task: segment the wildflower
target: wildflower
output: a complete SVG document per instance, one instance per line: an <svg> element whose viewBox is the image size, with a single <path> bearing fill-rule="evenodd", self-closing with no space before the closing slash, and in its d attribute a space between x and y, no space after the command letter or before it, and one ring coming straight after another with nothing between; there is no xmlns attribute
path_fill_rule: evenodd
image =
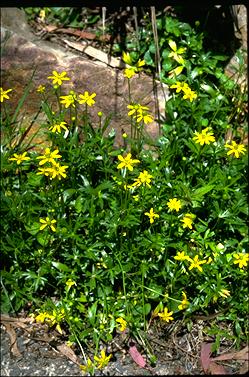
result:
<svg viewBox="0 0 249 377"><path fill-rule="evenodd" d="M116 322L120 324L120 326L119 330L122 332L126 329L127 325L127 322L121 317L120 317L116 319Z"/></svg>
<svg viewBox="0 0 249 377"><path fill-rule="evenodd" d="M52 125L49 129L50 130L54 133L61 133L61 128L66 129L64 130L68 131L68 128L64 125L68 124L65 122L60 122L60 123Z"/></svg>
<svg viewBox="0 0 249 377"><path fill-rule="evenodd" d="M178 198L172 198L174 199L169 199L168 203L167 201L167 206L168 206L170 210L176 210L178 212L179 210L182 206L180 200L176 199Z"/></svg>
<svg viewBox="0 0 249 377"><path fill-rule="evenodd" d="M124 139L128 137L129 136L125 133L123 133L122 136Z"/></svg>
<svg viewBox="0 0 249 377"><path fill-rule="evenodd" d="M46 312L42 312L38 314L35 318L37 322L39 322L43 323L47 320L49 320L53 318L54 317Z"/></svg>
<svg viewBox="0 0 249 377"><path fill-rule="evenodd" d="M146 106L143 106L139 104L134 103L134 104L127 105L127 108L131 110L128 112L128 116L131 116L135 114L136 117L139 111L141 114L144 110L146 111L150 109Z"/></svg>
<svg viewBox="0 0 249 377"><path fill-rule="evenodd" d="M57 175L60 181L61 179L61 177L66 178L67 176L65 170L66 168L67 170L68 166L63 166L58 163L55 162L51 168L48 168L48 172L49 171L51 175L51 179L53 179L57 177Z"/></svg>
<svg viewBox="0 0 249 377"><path fill-rule="evenodd" d="M96 93L92 93L90 96L87 90L86 92L85 90L84 95L80 94L79 93L79 98L81 98L81 99L77 101L81 104L82 104L86 103L89 107L90 106L94 105L95 101L93 98L96 96Z"/></svg>
<svg viewBox="0 0 249 377"><path fill-rule="evenodd" d="M186 260L190 261L192 259L188 256L184 254L186 253L183 251L181 252L177 252L177 255L173 258L176 260L182 261Z"/></svg>
<svg viewBox="0 0 249 377"><path fill-rule="evenodd" d="M6 99L9 99L9 97L7 93L9 93L9 92L13 90L11 89L9 89L4 91L2 87L0 87L0 102L3 102L5 98Z"/></svg>
<svg viewBox="0 0 249 377"><path fill-rule="evenodd" d="M226 142L225 147L230 149L227 153L227 155L235 154L233 155L237 158L241 157L240 156L240 154L244 154L246 150L245 146L242 144L238 144L234 141L232 141L232 145L231 145L227 143Z"/></svg>
<svg viewBox="0 0 249 377"><path fill-rule="evenodd" d="M39 172L35 173L38 175L42 175L49 176L51 174L50 169L51 168L38 168Z"/></svg>
<svg viewBox="0 0 249 377"><path fill-rule="evenodd" d="M40 10L39 17L43 23L45 20L46 14L45 10Z"/></svg>
<svg viewBox="0 0 249 377"><path fill-rule="evenodd" d="M100 111L96 114L100 117L104 116L103 115L103 112Z"/></svg>
<svg viewBox="0 0 249 377"><path fill-rule="evenodd" d="M40 229L41 230L45 229L47 226L50 227L53 232L56 232L56 229L54 225L57 221L53 219L51 219L48 217L44 218L46 219L40 218L40 220L39 220L41 224Z"/></svg>
<svg viewBox="0 0 249 377"><path fill-rule="evenodd" d="M127 53L123 52L122 54L122 58L125 63L131 66L133 65L133 61L129 53Z"/></svg>
<svg viewBox="0 0 249 377"><path fill-rule="evenodd" d="M85 372L85 373L90 371L93 367L94 366L91 360L90 359L89 357L87 360L87 364L85 365L80 365L80 369L84 372Z"/></svg>
<svg viewBox="0 0 249 377"><path fill-rule="evenodd" d="M189 87L187 83L183 82L181 82L177 81L176 83L170 86L170 88L174 88L176 89L176 93L179 93L180 91L184 91L183 92L188 89L189 89Z"/></svg>
<svg viewBox="0 0 249 377"><path fill-rule="evenodd" d="M158 313L158 316L163 320L167 322L170 322L168 321L175 319L172 317L173 311L169 312L168 313L168 308L164 308L164 311L162 313Z"/></svg>
<svg viewBox="0 0 249 377"><path fill-rule="evenodd" d="M195 135L197 135L193 137L193 141L194 139L195 143L198 143L203 146L205 144L210 144L210 142L214 142L215 140L215 136L214 138L213 133L212 131L208 131L209 129L211 130L211 128L209 127L207 127L200 132L202 133L195 131Z"/></svg>
<svg viewBox="0 0 249 377"><path fill-rule="evenodd" d="M65 108L68 108L70 106L75 107L75 103L77 99L76 94L73 90L71 90L68 95L62 96L60 96L61 100L60 99L60 103L65 105Z"/></svg>
<svg viewBox="0 0 249 377"><path fill-rule="evenodd" d="M44 85L39 85L37 89L37 92L42 93L44 93L46 89Z"/></svg>
<svg viewBox="0 0 249 377"><path fill-rule="evenodd" d="M131 153L128 153L126 157L121 157L123 156L119 155L118 156L119 161L121 161L117 167L118 169L127 168L129 169L127 170L133 171L133 165L139 163L140 161L136 159L132 159Z"/></svg>
<svg viewBox="0 0 249 377"><path fill-rule="evenodd" d="M155 213L154 212L153 207L152 209L151 207L150 212L145 212L145 215L149 217L150 221L150 223L153 223L154 222L154 218L159 218L159 215Z"/></svg>
<svg viewBox="0 0 249 377"><path fill-rule="evenodd" d="M241 269L244 267L246 267L249 260L249 253L237 253L233 254L233 256L235 259L233 263L236 264L238 264Z"/></svg>
<svg viewBox="0 0 249 377"><path fill-rule="evenodd" d="M184 67L182 64L181 66L179 66L169 72L169 78L171 78L175 76L178 76L182 71Z"/></svg>
<svg viewBox="0 0 249 377"><path fill-rule="evenodd" d="M138 178L137 178L132 186L139 186L143 184L148 185L146 186L151 187L150 182L151 182L151 178L153 178L153 176L149 174L145 169L144 171L139 174Z"/></svg>
<svg viewBox="0 0 249 377"><path fill-rule="evenodd" d="M94 360L98 362L99 363L98 368L99 369L100 369L106 366L107 365L109 361L112 356L112 355L111 353L108 357L107 355L106 357L105 350L101 350L101 357L94 356Z"/></svg>
<svg viewBox="0 0 249 377"><path fill-rule="evenodd" d="M55 85L57 84L57 85L61 86L63 82L63 80L70 80L70 78L64 76L68 75L66 74L68 73L64 71L60 73L59 74L56 70L52 71L53 75L46 78L53 80L52 82L54 86Z"/></svg>
<svg viewBox="0 0 249 377"><path fill-rule="evenodd" d="M139 201L139 195L133 195L133 199L136 201Z"/></svg>
<svg viewBox="0 0 249 377"><path fill-rule="evenodd" d="M186 293L182 291L183 298L181 303L182 304L178 305L178 309L180 310L184 310L189 304L188 300L187 299Z"/></svg>
<svg viewBox="0 0 249 377"><path fill-rule="evenodd" d="M55 159L63 157L57 153L59 153L59 150L57 149L51 152L49 147L45 149L45 154L41 156L36 157L36 159L41 159L41 162L40 160L39 165L42 165L46 163L47 162L51 162L49 163L56 164Z"/></svg>
<svg viewBox="0 0 249 377"><path fill-rule="evenodd" d="M128 65L130 66L132 70L134 70L135 73L140 71L141 70L140 68L145 65L145 60L143 60L139 59L137 63L134 63L132 59L132 58L129 53L127 53L123 52L122 57L123 61ZM128 69L130 69L129 67Z"/></svg>
<svg viewBox="0 0 249 377"><path fill-rule="evenodd" d="M169 41L168 43L173 52L170 52L169 57L171 57L175 60L180 64L183 64L184 62L184 60L182 56L179 56L185 52L186 48L183 48L181 47L177 49L176 43L174 41L170 40Z"/></svg>
<svg viewBox="0 0 249 377"><path fill-rule="evenodd" d="M196 268L201 272L203 271L203 270L201 266L201 264L203 264L207 262L204 260L199 260L199 256L197 255L195 255L194 259L192 259L190 258L191 265L189 266L189 270L193 270L191 269Z"/></svg>
<svg viewBox="0 0 249 377"><path fill-rule="evenodd" d="M147 112L145 112L138 110L138 114L136 116L137 119L135 120L138 122L142 121L146 124L151 123L153 121L153 117Z"/></svg>
<svg viewBox="0 0 249 377"><path fill-rule="evenodd" d="M194 215L190 213L190 214L187 213L181 220L183 223L183 228L189 227L187 228L192 229L193 227L192 228L193 219Z"/></svg>
<svg viewBox="0 0 249 377"><path fill-rule="evenodd" d="M189 99L191 103L195 98L196 100L197 96L196 92L193 91L189 88L184 90L184 94L183 99Z"/></svg>
<svg viewBox="0 0 249 377"><path fill-rule="evenodd" d="M68 287L68 291L73 285L76 285L76 282L71 279L68 279L66 282L66 286Z"/></svg>
<svg viewBox="0 0 249 377"><path fill-rule="evenodd" d="M226 298L230 296L230 291L226 289L222 289L218 292L220 296Z"/></svg>
<svg viewBox="0 0 249 377"><path fill-rule="evenodd" d="M16 161L17 165L20 165L23 161L30 160L30 157L26 157L27 152L22 153L24 154L16 154L15 152L13 156L15 156L8 159L10 161Z"/></svg>
<svg viewBox="0 0 249 377"><path fill-rule="evenodd" d="M124 71L124 77L128 78L129 79L133 77L136 73L136 69L133 67L129 67L131 68L126 68Z"/></svg>

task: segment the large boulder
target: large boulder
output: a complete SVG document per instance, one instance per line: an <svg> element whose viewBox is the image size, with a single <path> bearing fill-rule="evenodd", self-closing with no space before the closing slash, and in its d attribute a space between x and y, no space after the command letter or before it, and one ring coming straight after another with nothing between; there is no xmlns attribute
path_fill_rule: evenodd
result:
<svg viewBox="0 0 249 377"><path fill-rule="evenodd" d="M40 94L36 90L40 83L51 87L51 81L46 78L55 70L59 72L66 71L71 80L65 82L62 87L65 95L72 89L79 93L87 91L96 93L96 104L90 109L94 120L97 124L97 113L101 110L105 116L113 114L109 130L113 128L116 132L116 143L121 144L123 131L129 133L130 121L127 114L128 96L128 84L121 69L111 67L99 61L90 60L85 54L74 51L51 42L42 40L30 30L24 12L17 8L1 8L1 25L2 61L1 65L2 71L2 85L3 89L13 88L9 102L15 108L34 70L33 85L28 99L24 104L22 111L25 112L25 119L28 124L39 108L41 100ZM142 73L131 79L132 100L149 107L153 115L157 117L158 107L163 110L165 99L168 95L167 88L154 83L152 77ZM146 127L148 134L153 137L158 136L158 124L154 122ZM37 128L44 119L39 115L33 126L33 133Z"/></svg>

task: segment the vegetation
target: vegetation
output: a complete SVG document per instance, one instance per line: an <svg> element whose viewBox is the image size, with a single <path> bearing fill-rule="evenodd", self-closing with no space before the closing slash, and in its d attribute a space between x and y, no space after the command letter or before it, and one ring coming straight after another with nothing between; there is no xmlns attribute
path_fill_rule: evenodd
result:
<svg viewBox="0 0 249 377"><path fill-rule="evenodd" d="M11 109L11 95L15 88L1 88L2 117L1 180L1 236L2 264L1 279L3 311L15 313L31 302L30 313L37 320L55 327L60 333L68 335L69 344L78 343L84 354L84 344L94 344L96 351L94 360L88 359L82 370L94 373L94 367L104 368L110 358L102 348L100 358L100 342L105 344L113 338L117 332L130 332L135 337L144 340L146 350L152 362L154 358L146 339L146 334L153 321L171 322L182 318L189 326L194 313L219 313L212 329L206 328L206 333L215 335L219 346L219 320L230 322L232 332L224 331L223 336L233 339L237 346L248 337L248 292L246 268L249 260L247 226L247 149L243 142L246 131L245 107L247 102L246 94L236 82L225 75L222 63L226 57L203 51L202 34L173 18L160 18L157 23L161 62L160 80L169 86L171 96L165 103L166 111L155 120L150 108L141 103L134 103L132 96L132 77L155 66L156 46L149 31L140 42L139 52L123 51L122 56L127 65L124 75L129 82L130 91L128 100L127 115L131 122L130 134L124 134L125 147L114 147L115 134L109 132L110 116L98 112L99 124L94 124L89 114L89 107L94 107L99 93L89 93L84 86L81 93L72 91L65 93L62 86L70 79L66 72L53 71L37 89L41 96L41 107L48 120L42 126L49 142L43 150L33 147L17 120L32 81L27 86L15 112ZM148 143L143 128L153 121L158 124L160 135L146 150L143 144ZM57 107L51 105L50 95L57 97ZM242 55L238 55L241 73L243 69Z"/></svg>

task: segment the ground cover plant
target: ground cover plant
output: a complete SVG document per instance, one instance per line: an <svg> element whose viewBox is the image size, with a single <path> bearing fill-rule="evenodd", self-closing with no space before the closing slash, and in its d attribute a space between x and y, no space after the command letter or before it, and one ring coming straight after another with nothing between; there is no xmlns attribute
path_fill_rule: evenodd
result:
<svg viewBox="0 0 249 377"><path fill-rule="evenodd" d="M79 92L65 90L65 83L71 80L65 71L53 71L37 89L41 96L41 108L48 119L42 126L47 138L45 148L35 148L28 136L28 129L22 129L18 115L32 83L31 78L15 111L11 109L11 95L15 88L1 88L2 117L1 122L2 141L1 154L1 205L2 223L1 232L2 268L1 275L2 311L16 313L29 304L29 313L36 321L45 323L67 337L68 344L78 344L86 361L81 370L93 373L95 368L103 368L111 359L104 346L118 333L131 334L134 338L142 340L150 361L156 362L145 334L155 321L167 324L182 318L191 328L191 317L197 313L207 314L218 313L216 326L206 329L206 333L215 336L217 350L222 336L232 339L238 347L248 336L248 306L247 267L249 259L247 225L248 208L247 199L247 147L243 142L246 131L245 103L247 93L236 82L225 75L220 64L224 58L204 51L201 36L189 27L181 27L178 35L168 29L161 44L164 61L160 79L169 86L171 94L166 103L166 112L155 119L150 108L141 103L134 102L132 95L132 78L154 62L152 47L144 58L123 50L122 57L127 66L123 73L130 87L127 110L131 125L129 134L123 134L124 147L114 146L115 134L110 130L111 120L108 114L98 113L98 123L94 125L89 110L98 102L98 93L90 93L86 87ZM161 133L156 140L148 140L144 131L145 126L155 120ZM95 346L94 359L87 358L84 349L89 343ZM219 320L228 322L231 326L231 332L219 331ZM57 106L51 105L51 96L57 97Z"/></svg>

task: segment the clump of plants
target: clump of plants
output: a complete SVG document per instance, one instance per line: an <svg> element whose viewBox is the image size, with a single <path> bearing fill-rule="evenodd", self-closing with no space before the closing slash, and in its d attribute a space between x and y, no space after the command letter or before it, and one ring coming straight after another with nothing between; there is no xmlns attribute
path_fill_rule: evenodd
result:
<svg viewBox="0 0 249 377"><path fill-rule="evenodd" d="M226 77L220 67L213 76L218 59L209 55L204 57L202 49L190 43L181 43L171 36L165 42L169 48L165 56L169 65L162 78L169 85L170 97L166 102L166 111L157 120L149 107L132 99L133 77L149 64L148 58L135 60L127 51L122 54L127 67L123 72L130 88L127 111L131 126L130 133L124 134L125 146L115 147L115 134L110 131L111 120L108 114L98 113L98 122L94 124L89 111L98 100L98 93L90 93L83 87L81 93L63 90L64 84L71 79L66 72L53 71L37 89L41 96L41 107L48 120L42 125L48 139L44 148L32 148L26 132L18 133L17 113L11 114L11 95L15 88L1 88L2 118L1 179L1 204L2 223L1 232L2 268L1 274L2 308L5 312L17 313L31 301L30 314L38 321L46 323L68 337L69 344L78 343L84 353L84 346L90 344L95 346L95 359L86 358L82 370L94 373L94 367L103 368L111 359L104 346L118 333L128 333L137 339L143 339L148 356L154 360L146 341L146 332L155 320L167 324L180 319L188 324L195 313L209 314L218 313L215 325L205 330L207 334L219 335L219 320L225 320L232 324L232 334L228 334L238 345L248 336L247 309L248 292L246 268L249 262L247 224L247 148L243 141L243 132L237 126L245 121L243 117L245 93L241 93L237 83ZM146 149L145 126L154 121L159 125L161 135ZM57 97L57 106L51 105L50 94ZM208 72L207 61L213 61L212 72ZM28 94L25 90L20 106Z"/></svg>

